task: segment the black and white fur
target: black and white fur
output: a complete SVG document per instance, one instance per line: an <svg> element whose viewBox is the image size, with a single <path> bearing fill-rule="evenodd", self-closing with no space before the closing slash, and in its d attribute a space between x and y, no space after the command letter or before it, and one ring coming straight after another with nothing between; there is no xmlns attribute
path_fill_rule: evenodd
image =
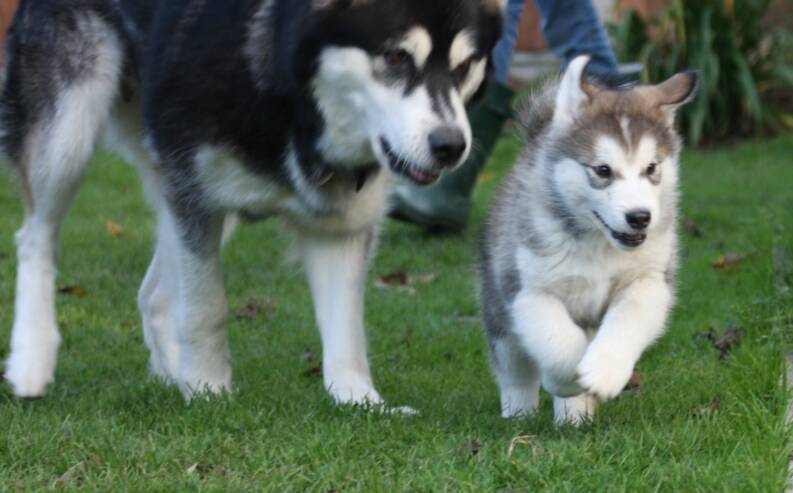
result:
<svg viewBox="0 0 793 493"><path fill-rule="evenodd" d="M23 0L9 35L0 104L3 147L13 164L26 209L25 223L17 234L18 266L14 325L5 375L19 398L42 397L54 377L60 337L56 321L54 297L59 230L97 144L106 144L138 167L157 218L157 245L138 297L152 374L178 385L185 396L231 389L231 369L225 331L226 309L220 255L227 218L262 219L279 215L294 232L313 295L323 346L324 383L338 403L380 403L367 362L363 321L363 300L367 265L395 175L427 185L468 157L472 133L463 107L483 84L488 56L499 35L503 5L501 0L461 0L437 2L418 0Z"/></svg>
<svg viewBox="0 0 793 493"><path fill-rule="evenodd" d="M615 89L601 88L584 76L588 58L582 57L573 60L561 81L532 100L523 118L528 133L526 150L501 188L490 212L483 240L481 291L484 318L490 342L492 363L501 395L503 417L532 414L538 406L540 385L554 395L555 420L577 424L593 415L598 399L612 399L624 389L641 354L662 332L673 300L677 242L676 232L678 165L681 143L675 129L675 112L695 94L696 75L680 74L660 85Z"/></svg>

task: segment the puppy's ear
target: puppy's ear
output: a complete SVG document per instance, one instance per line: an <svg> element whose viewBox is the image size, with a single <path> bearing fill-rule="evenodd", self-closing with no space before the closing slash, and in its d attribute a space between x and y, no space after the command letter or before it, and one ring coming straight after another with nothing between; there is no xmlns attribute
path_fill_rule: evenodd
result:
<svg viewBox="0 0 793 493"><path fill-rule="evenodd" d="M581 112L583 106L590 101L596 94L599 89L586 78L586 71L590 61L590 56L579 56L572 60L568 66L560 82L555 103L554 123L564 125L571 124Z"/></svg>
<svg viewBox="0 0 793 493"><path fill-rule="evenodd" d="M687 71L675 75L664 82L654 86L649 86L647 89L650 102L655 106L659 107L664 113L669 124L674 124L677 112L681 107L690 102L696 97L699 81L699 77L697 73L693 71Z"/></svg>

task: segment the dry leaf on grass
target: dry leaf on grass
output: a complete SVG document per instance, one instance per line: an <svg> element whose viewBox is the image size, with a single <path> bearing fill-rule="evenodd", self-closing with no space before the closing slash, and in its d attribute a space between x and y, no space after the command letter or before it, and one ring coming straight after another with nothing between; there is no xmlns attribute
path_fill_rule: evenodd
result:
<svg viewBox="0 0 793 493"><path fill-rule="evenodd" d="M529 435L520 436L514 437L511 441L507 451L507 456L510 457L512 456L515 450L518 445L526 445L531 447L533 454L536 452L536 448L533 442L536 437L537 436Z"/></svg>
<svg viewBox="0 0 793 493"><path fill-rule="evenodd" d="M473 441L467 442L463 445L463 450L466 455L476 456L480 453L481 449L481 443L479 439L474 439Z"/></svg>
<svg viewBox="0 0 793 493"><path fill-rule="evenodd" d="M69 285L65 286L58 287L58 293L76 297L79 298L83 298L87 296L87 291L83 288L79 286L75 285Z"/></svg>
<svg viewBox="0 0 793 493"><path fill-rule="evenodd" d="M697 344L701 341L706 341L715 349L719 351L719 359L723 360L727 358L731 352L737 349L740 345L745 334L745 329L739 325L731 325L721 335L717 335L715 329L711 327L705 332L699 333L694 335L694 340Z"/></svg>
<svg viewBox="0 0 793 493"><path fill-rule="evenodd" d="M709 404L702 406L695 405L690 407L690 414L692 417L699 418L711 416L715 415L719 411L721 406L721 402L719 398L714 398Z"/></svg>
<svg viewBox="0 0 793 493"><path fill-rule="evenodd" d="M433 282L438 277L434 274L423 274L411 276L404 270L400 270L382 276L377 279L374 284L378 289L394 289L411 294L415 294L415 285L420 284L425 284Z"/></svg>
<svg viewBox="0 0 793 493"><path fill-rule="evenodd" d="M684 231L689 235L696 238L700 238L704 236L703 231L699 224L698 224L692 220L687 220L684 225Z"/></svg>
<svg viewBox="0 0 793 493"><path fill-rule="evenodd" d="M124 228L120 225L110 220L106 220L105 225L107 232L113 237L118 238L124 234Z"/></svg>
<svg viewBox="0 0 793 493"><path fill-rule="evenodd" d="M322 375L322 369L321 365L316 365L304 371L303 370L302 376L308 378L314 378L318 377Z"/></svg>
<svg viewBox="0 0 793 493"><path fill-rule="evenodd" d="M643 383L643 379L641 375L636 371L634 371L628 383L622 393L628 393L639 394Z"/></svg>
<svg viewBox="0 0 793 493"><path fill-rule="evenodd" d="M253 320L263 317L270 318L273 314L275 309L274 304L271 299L256 299L251 297L246 300L244 305L236 310L234 315L236 320Z"/></svg>
<svg viewBox="0 0 793 493"><path fill-rule="evenodd" d="M743 326L735 325L730 327L720 336L713 341L713 347L720 352L720 359L724 360L733 351L739 347L745 334Z"/></svg>
<svg viewBox="0 0 793 493"><path fill-rule="evenodd" d="M58 489L66 487L72 484L77 484L78 486L80 482L80 473L84 467L84 461L81 461L76 464L70 467L57 479L53 485L53 487Z"/></svg>
<svg viewBox="0 0 793 493"><path fill-rule="evenodd" d="M728 253L719 257L719 258L712 262L712 267L716 270L723 273L728 273L734 270L745 259L745 255L740 254L736 253Z"/></svg>

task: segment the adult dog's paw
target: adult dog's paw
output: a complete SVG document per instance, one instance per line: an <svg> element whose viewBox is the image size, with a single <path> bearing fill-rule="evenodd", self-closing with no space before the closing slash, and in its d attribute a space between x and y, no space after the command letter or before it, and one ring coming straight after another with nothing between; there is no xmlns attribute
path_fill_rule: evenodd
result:
<svg viewBox="0 0 793 493"><path fill-rule="evenodd" d="M606 350L594 344L589 347L577 369L579 377L578 382L587 392L596 396L602 400L609 400L620 394L627 384L632 374L635 362L632 358Z"/></svg>

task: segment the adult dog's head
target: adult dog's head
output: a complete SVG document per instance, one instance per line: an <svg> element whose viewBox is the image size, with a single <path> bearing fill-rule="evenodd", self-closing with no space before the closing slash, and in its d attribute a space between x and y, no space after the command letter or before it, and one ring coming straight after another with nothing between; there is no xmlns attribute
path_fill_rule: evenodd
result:
<svg viewBox="0 0 793 493"><path fill-rule="evenodd" d="M481 89L486 75L489 56L500 36L504 0L310 0L307 27L295 53L322 121L316 142L317 150L327 162L337 166L355 166L375 161L397 174L423 185L435 183L443 171L456 167L466 159L472 147L472 132L464 107Z"/></svg>

